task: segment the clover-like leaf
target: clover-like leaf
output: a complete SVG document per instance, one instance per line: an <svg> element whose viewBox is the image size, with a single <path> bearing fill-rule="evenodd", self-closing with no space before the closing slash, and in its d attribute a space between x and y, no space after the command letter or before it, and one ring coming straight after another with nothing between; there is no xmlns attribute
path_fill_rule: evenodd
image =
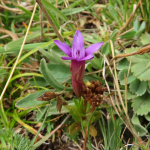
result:
<svg viewBox="0 0 150 150"><path fill-rule="evenodd" d="M130 83L130 91L138 96L140 96L144 94L146 92L147 88L147 82L138 80L139 79L135 79L134 81Z"/></svg>
<svg viewBox="0 0 150 150"><path fill-rule="evenodd" d="M138 96L132 93L128 90L127 91L127 97L128 101L130 99L136 98ZM124 94L125 96L125 93Z"/></svg>
<svg viewBox="0 0 150 150"><path fill-rule="evenodd" d="M146 92L145 94L134 99L132 105L134 112L138 115L144 115L148 114L149 111L150 113L150 106L149 108L150 104L150 94Z"/></svg>
<svg viewBox="0 0 150 150"><path fill-rule="evenodd" d="M150 80L150 60L149 62L150 58L142 61L140 61L132 66L131 69L131 70L136 77L142 81L146 81Z"/></svg>
<svg viewBox="0 0 150 150"><path fill-rule="evenodd" d="M146 120L150 121L150 113L147 113L149 114L145 115Z"/></svg>
<svg viewBox="0 0 150 150"><path fill-rule="evenodd" d="M150 81L146 82L148 83L148 87L150 88Z"/></svg>
<svg viewBox="0 0 150 150"><path fill-rule="evenodd" d="M117 69L120 70L126 69L129 68L129 61L125 58L120 61L119 62L117 66Z"/></svg>
<svg viewBox="0 0 150 150"><path fill-rule="evenodd" d="M129 76L128 74L128 69L124 69L120 71L118 75L118 79L120 80L120 84L123 85L125 85L124 75L126 75L126 77L128 77L128 81L127 84L128 84L135 80L137 78L134 76L133 75L130 70L129 72ZM127 75L128 75L128 76L127 76Z"/></svg>
<svg viewBox="0 0 150 150"><path fill-rule="evenodd" d="M149 44L150 43L149 38L150 40L150 34L146 33L145 33L141 35L140 38L143 45Z"/></svg>
<svg viewBox="0 0 150 150"><path fill-rule="evenodd" d="M150 80L150 75L149 77L150 71L150 54L148 53L147 53L140 55L138 54L133 56L127 57L128 60L132 62L131 71L133 74L135 76L142 81L146 81ZM138 48L130 48L132 49L127 49L126 52L129 53L134 52L132 51L137 51Z"/></svg>
<svg viewBox="0 0 150 150"><path fill-rule="evenodd" d="M135 131L136 131L139 136L143 136L146 135L147 131L141 124L139 120L138 115L134 114L133 119L132 117L132 122L134 126Z"/></svg>
<svg viewBox="0 0 150 150"><path fill-rule="evenodd" d="M150 88L148 86L147 89L147 91L150 95Z"/></svg>

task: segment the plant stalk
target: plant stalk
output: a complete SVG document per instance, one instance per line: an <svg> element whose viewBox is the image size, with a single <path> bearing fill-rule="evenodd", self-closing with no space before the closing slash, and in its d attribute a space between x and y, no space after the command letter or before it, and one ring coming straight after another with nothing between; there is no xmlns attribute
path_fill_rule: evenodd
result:
<svg viewBox="0 0 150 150"><path fill-rule="evenodd" d="M56 27L49 15L47 11L41 1L42 0L36 0L36 1L45 15L52 27L54 31L62 43L63 41L64 43L64 39L63 38Z"/></svg>

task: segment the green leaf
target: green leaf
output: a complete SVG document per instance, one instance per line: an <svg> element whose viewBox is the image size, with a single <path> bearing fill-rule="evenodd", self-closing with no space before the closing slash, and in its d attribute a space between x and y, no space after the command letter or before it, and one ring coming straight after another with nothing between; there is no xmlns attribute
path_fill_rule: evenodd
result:
<svg viewBox="0 0 150 150"><path fill-rule="evenodd" d="M66 109L63 105L61 111L62 112L58 112L56 107L57 103L56 101L52 101L51 103L50 110L48 116L61 114L68 113L68 109ZM74 106L74 102L71 100L70 100L66 102L70 105L69 106L71 105Z"/></svg>
<svg viewBox="0 0 150 150"><path fill-rule="evenodd" d="M147 82L138 80L139 79L135 79L131 84L130 82L130 91L137 95L137 96L141 96L142 95L146 92L147 88Z"/></svg>
<svg viewBox="0 0 150 150"><path fill-rule="evenodd" d="M135 76L142 81L146 81L150 80L150 75L149 77L150 71L150 54L148 53L146 53L142 55L137 55L131 56L127 58L130 62L130 59L132 63L131 68L131 73L132 71L134 76ZM125 51L130 53L138 49L139 48L129 48L131 49L128 49Z"/></svg>
<svg viewBox="0 0 150 150"><path fill-rule="evenodd" d="M108 10L110 14L117 23L118 21L118 14L115 8L113 7L115 6L109 5L108 8Z"/></svg>
<svg viewBox="0 0 150 150"><path fill-rule="evenodd" d="M150 121L150 114L149 112L146 116L145 114L145 118L149 121Z"/></svg>
<svg viewBox="0 0 150 150"><path fill-rule="evenodd" d="M91 123L96 122L98 120L102 117L102 113L98 111L95 111L95 112L91 120ZM90 119L90 116L89 117Z"/></svg>
<svg viewBox="0 0 150 150"><path fill-rule="evenodd" d="M27 14L31 17L32 15L32 13L23 7L19 6L16 5L16 6ZM34 20L39 21L39 17L35 14L34 15Z"/></svg>
<svg viewBox="0 0 150 150"><path fill-rule="evenodd" d="M81 124L83 127L87 127L88 125L88 120L83 120L81 123Z"/></svg>
<svg viewBox="0 0 150 150"><path fill-rule="evenodd" d="M20 50L21 46L22 45L16 45L18 46L14 45L15 46L11 47L11 49L7 51L6 51L4 47L0 47L0 54L4 54L2 53L8 54L9 52L9 54L12 53L14 54L15 53ZM28 49L28 51L36 48L39 46L41 46L43 44L43 45L47 42L43 42L43 43L39 43L25 44L23 50L23 51L27 51ZM45 46L45 49L49 48L47 47L49 46Z"/></svg>
<svg viewBox="0 0 150 150"><path fill-rule="evenodd" d="M54 78L55 80L56 78L57 82L63 82L68 79L69 79L71 75L70 70L70 66L65 65L61 64L47 64L47 66Z"/></svg>
<svg viewBox="0 0 150 150"><path fill-rule="evenodd" d="M96 69L101 69L102 67L100 63L101 63L100 59L99 59L95 57L91 60L90 60L93 68L94 67Z"/></svg>
<svg viewBox="0 0 150 150"><path fill-rule="evenodd" d="M89 131L90 135L94 137L97 136L97 131L93 125L90 125L89 127Z"/></svg>
<svg viewBox="0 0 150 150"><path fill-rule="evenodd" d="M72 15L83 11L87 8L89 7L84 8L78 7L80 8L72 8L68 9L68 8L62 10L62 12L65 13L63 14L67 16L68 15Z"/></svg>
<svg viewBox="0 0 150 150"><path fill-rule="evenodd" d="M69 21L69 19L59 10L54 6L45 0L42 0L43 5L47 8L46 9L50 11L50 12L54 12L52 13L57 15L65 22ZM70 27L73 31L74 29L74 28L72 24L69 24Z"/></svg>
<svg viewBox="0 0 150 150"><path fill-rule="evenodd" d="M61 57L62 56L60 56L53 51L51 49L50 53L51 53L53 57L56 61L58 64L66 64L62 61Z"/></svg>
<svg viewBox="0 0 150 150"><path fill-rule="evenodd" d="M92 3L87 7L82 7L72 8L74 7L69 8L70 6L70 4L67 8L63 9L62 8L62 12L67 16L68 15L72 15L80 12L86 10L91 9L92 6L96 3L97 3L98 0L97 0ZM80 3L78 2L81 0L77 1L77 3ZM72 5L76 6L74 4L74 3Z"/></svg>
<svg viewBox="0 0 150 150"><path fill-rule="evenodd" d="M147 131L140 123L140 122L138 117L135 113L132 119L132 122L134 126L135 131L136 131L139 136L143 136L146 135Z"/></svg>
<svg viewBox="0 0 150 150"><path fill-rule="evenodd" d="M108 43L105 43L103 47L101 49L101 53L106 56L110 53L110 43L106 42ZM105 58L101 57L100 57L99 61L100 59L99 63L101 67L101 69L104 63L104 59Z"/></svg>
<svg viewBox="0 0 150 150"><path fill-rule="evenodd" d="M149 44L150 42L149 38L150 40L150 34L149 33L145 33L141 35L140 38L143 45Z"/></svg>
<svg viewBox="0 0 150 150"><path fill-rule="evenodd" d="M149 110L150 112L150 106L149 108L150 104L150 94L146 92L145 94L134 99L133 100L132 106L134 111L137 115L144 115L148 114Z"/></svg>
<svg viewBox="0 0 150 150"><path fill-rule="evenodd" d="M37 108L40 110L37 112L36 119L38 122L43 116L47 110L48 108L48 106L45 106Z"/></svg>
<svg viewBox="0 0 150 150"><path fill-rule="evenodd" d="M73 124L69 126L69 134L74 135L76 135L81 129L81 123L80 122L77 122L73 123Z"/></svg>
<svg viewBox="0 0 150 150"><path fill-rule="evenodd" d="M143 57L143 59L137 59L140 60L136 63L132 65L131 70L133 72L134 76L135 76L142 81L145 81L150 80L150 63L149 59L150 61L150 54L147 54L147 56L146 55L142 55ZM149 57L149 58L145 58L148 57Z"/></svg>
<svg viewBox="0 0 150 150"><path fill-rule="evenodd" d="M132 99L137 97L137 95L133 94L128 90L127 91L127 97L128 101L130 99ZM125 91L124 93L124 98L125 96Z"/></svg>
<svg viewBox="0 0 150 150"><path fill-rule="evenodd" d="M50 70L49 70L47 65L44 59L42 59L41 62L40 66L40 70L42 74L43 75L45 80L53 87L60 90L64 90L65 86L61 85L53 76ZM72 90L72 88L66 88L66 90Z"/></svg>
<svg viewBox="0 0 150 150"><path fill-rule="evenodd" d="M6 43L5 50L7 51L11 51L12 49L17 48L18 50L18 46L22 44L24 39L24 36L14 41L10 42L7 44ZM26 42L27 42L36 38L40 36L41 34L41 32L35 32L27 36Z"/></svg>
<svg viewBox="0 0 150 150"><path fill-rule="evenodd" d="M47 91L48 90L43 90L32 94L30 94L18 101L15 106L21 108L25 108L37 106L42 104L46 102L42 101L37 101L35 100Z"/></svg>
<svg viewBox="0 0 150 150"><path fill-rule="evenodd" d="M120 84L123 85L125 85L124 75L126 75L126 77L128 77L128 81L127 84L128 84L135 80L137 78L134 76L133 75L131 72L132 71L129 71L129 75L127 76L128 72L128 69L124 69L120 71L118 75L118 79L120 80Z"/></svg>
<svg viewBox="0 0 150 150"><path fill-rule="evenodd" d="M133 27L136 32L139 30L139 17L137 17L133 24Z"/></svg>
<svg viewBox="0 0 150 150"><path fill-rule="evenodd" d="M48 86L50 84L42 77L35 76L35 77L30 79L29 82L31 85L36 86L36 85L44 87Z"/></svg>
<svg viewBox="0 0 150 150"><path fill-rule="evenodd" d="M150 89L150 81L148 81L148 85Z"/></svg>
<svg viewBox="0 0 150 150"><path fill-rule="evenodd" d="M130 31L126 33L121 36L121 39L130 39L134 38L134 37L136 33L136 31Z"/></svg>
<svg viewBox="0 0 150 150"><path fill-rule="evenodd" d="M148 81L147 84L148 84L147 91L150 95L150 84L149 86L150 81Z"/></svg>
<svg viewBox="0 0 150 150"><path fill-rule="evenodd" d="M112 41L114 43L116 39L116 37L119 31L120 30L116 29L111 33L110 38Z"/></svg>
<svg viewBox="0 0 150 150"><path fill-rule="evenodd" d="M82 116L84 115L85 117L85 115L78 111L78 110L75 106L69 105L65 105L64 107L68 110L71 115L75 120L75 121L80 122L81 122Z"/></svg>
<svg viewBox="0 0 150 150"><path fill-rule="evenodd" d="M129 68L129 61L125 58L120 61L119 62L117 66L117 69L120 70L126 69Z"/></svg>
<svg viewBox="0 0 150 150"><path fill-rule="evenodd" d="M56 61L55 59L51 53L46 51L43 49L38 47L38 49L45 57L49 59L49 61L54 62L52 63L57 63L57 59Z"/></svg>
<svg viewBox="0 0 150 150"><path fill-rule="evenodd" d="M80 108L79 100L73 99L74 103L76 107L76 108Z"/></svg>
<svg viewBox="0 0 150 150"><path fill-rule="evenodd" d="M135 36L138 36L144 31L146 27L146 23L144 22L143 21L140 27Z"/></svg>

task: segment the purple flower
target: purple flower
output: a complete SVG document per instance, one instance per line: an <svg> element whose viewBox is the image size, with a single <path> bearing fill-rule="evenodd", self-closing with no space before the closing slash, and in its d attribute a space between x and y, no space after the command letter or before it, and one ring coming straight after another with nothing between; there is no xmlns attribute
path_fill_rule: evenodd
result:
<svg viewBox="0 0 150 150"><path fill-rule="evenodd" d="M82 89L84 85L83 79L84 75L85 65L85 60L89 60L94 58L94 57L93 53L97 51L103 44L103 42L96 43L90 46L85 50L84 47L84 40L82 35L80 31L78 30L77 30L74 36L73 41L72 48L68 47L70 46L65 43L60 42L62 41L56 40L54 41L57 46L66 54L70 57L61 57L62 59L67 60L71 60L71 65L70 69L72 76L72 86L75 93L79 98L82 94Z"/></svg>

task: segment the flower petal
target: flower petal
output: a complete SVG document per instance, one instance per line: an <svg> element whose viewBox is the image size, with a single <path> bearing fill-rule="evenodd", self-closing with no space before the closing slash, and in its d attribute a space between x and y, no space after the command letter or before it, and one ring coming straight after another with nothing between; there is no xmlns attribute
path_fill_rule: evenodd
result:
<svg viewBox="0 0 150 150"><path fill-rule="evenodd" d="M82 59L79 60L81 61L86 60L90 60L94 58L94 55L90 54Z"/></svg>
<svg viewBox="0 0 150 150"><path fill-rule="evenodd" d="M62 42L58 40L54 40L54 43L66 54L71 57L71 50L69 46L68 44L67 46L67 44L63 42L62 44Z"/></svg>
<svg viewBox="0 0 150 150"><path fill-rule="evenodd" d="M82 35L80 31L78 30L77 30L74 36L73 41L72 49L74 50L78 50L83 51L84 49L84 40Z"/></svg>
<svg viewBox="0 0 150 150"><path fill-rule="evenodd" d="M60 57L64 60L73 60L73 58L72 57L68 57L62 56L64 57Z"/></svg>
<svg viewBox="0 0 150 150"><path fill-rule="evenodd" d="M100 43L96 43L88 47L85 51L85 56L89 56L88 55L93 53L97 51L103 44L103 42L98 42Z"/></svg>

